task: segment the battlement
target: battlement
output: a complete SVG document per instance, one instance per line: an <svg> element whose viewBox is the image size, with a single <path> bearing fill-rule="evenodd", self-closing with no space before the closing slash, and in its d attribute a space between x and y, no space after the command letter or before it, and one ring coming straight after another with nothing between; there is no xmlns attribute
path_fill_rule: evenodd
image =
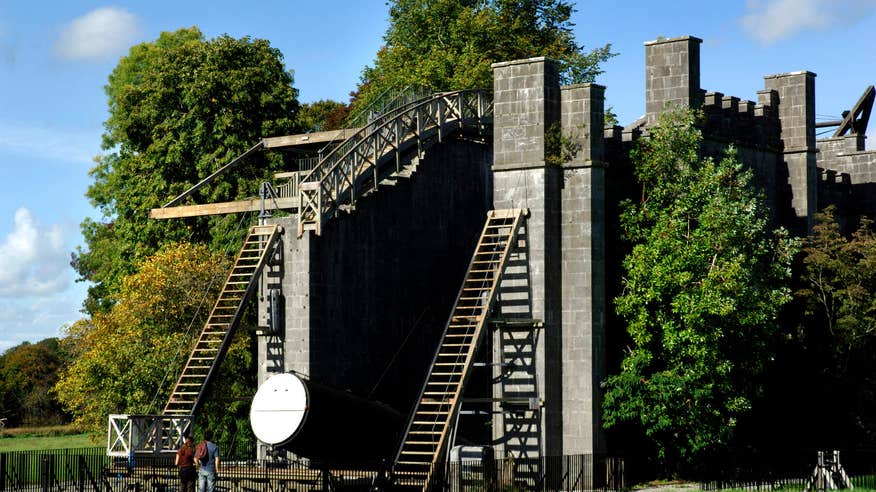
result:
<svg viewBox="0 0 876 492"><path fill-rule="evenodd" d="M732 143L736 145L776 151L781 148L779 140L779 124L777 108L773 104L774 98L768 96L763 98L768 104L758 103L733 96L727 96L720 92L706 92L702 109L705 118L703 131L707 138ZM774 91L765 91L772 95Z"/></svg>

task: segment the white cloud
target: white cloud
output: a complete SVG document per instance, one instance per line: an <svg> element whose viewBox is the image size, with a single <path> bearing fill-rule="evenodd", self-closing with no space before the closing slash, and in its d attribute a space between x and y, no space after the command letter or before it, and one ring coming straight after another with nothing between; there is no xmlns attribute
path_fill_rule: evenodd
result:
<svg viewBox="0 0 876 492"><path fill-rule="evenodd" d="M81 307L81 300L73 300L72 291L47 297L19 299L0 299L0 346L0 353L25 341L33 343L46 338L64 336L63 328L83 316L79 311Z"/></svg>
<svg viewBox="0 0 876 492"><path fill-rule="evenodd" d="M118 7L102 7L74 20L65 26L55 44L56 51L62 58L72 60L101 60L122 54L139 35L138 20L136 16L125 10Z"/></svg>
<svg viewBox="0 0 876 492"><path fill-rule="evenodd" d="M8 122L0 121L0 153L7 153L25 156L36 156L62 162L81 164L93 164L93 159L99 152L100 130L96 129L92 132L79 130L52 128L47 126L30 124L25 122Z"/></svg>
<svg viewBox="0 0 876 492"><path fill-rule="evenodd" d="M768 45L803 31L822 30L844 23L852 23L876 10L876 0L747 0L747 13L741 20L743 30L751 37L763 44Z"/></svg>
<svg viewBox="0 0 876 492"><path fill-rule="evenodd" d="M26 207L15 211L13 228L0 245L0 297L14 298L49 295L60 292L71 286L71 269L69 265L69 256L63 228L58 225L44 226L37 221Z"/></svg>

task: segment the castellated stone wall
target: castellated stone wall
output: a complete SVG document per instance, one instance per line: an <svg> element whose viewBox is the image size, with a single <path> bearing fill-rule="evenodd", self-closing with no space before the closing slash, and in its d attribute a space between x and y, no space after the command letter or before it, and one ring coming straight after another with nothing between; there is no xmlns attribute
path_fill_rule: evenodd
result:
<svg viewBox="0 0 876 492"><path fill-rule="evenodd" d="M839 137L822 139L817 142L819 151L818 164L822 176L819 185L820 197L823 195L837 205L843 215L854 217L860 213L876 219L876 151L866 149L866 135L847 135Z"/></svg>
<svg viewBox="0 0 876 492"><path fill-rule="evenodd" d="M527 208L528 214L501 286L494 316L519 322L514 329L493 329L483 352L492 377L492 424L477 443L492 445L499 457L597 453L612 449L601 426L601 381L620 362L623 322L614 315L610 300L619 292L624 247L618 228L619 203L640 196L630 164L630 150L665 109L692 107L703 111L704 154L720 158L730 145L736 148L740 159L755 171L756 185L764 191L775 224L805 235L816 211L833 202L849 217L862 212L876 217L876 152L865 150L863 134L815 141L815 73L803 71L766 76L755 101L700 88L700 39L687 36L646 42L646 117L624 128L604 126L604 94L609 89L593 83L560 88L557 62L543 57L494 64L494 128L492 146L457 138L432 147L411 177L360 201L354 213L328 221L321 236L284 237L283 257L267 274L265 282L281 290L285 300L283 333L259 339L259 382L276 372L295 370L322 383L382 401L407 413L423 381L488 210L495 208ZM545 135L556 127L579 151L569 162L551 165ZM294 218L278 218L289 232L296 230Z"/></svg>

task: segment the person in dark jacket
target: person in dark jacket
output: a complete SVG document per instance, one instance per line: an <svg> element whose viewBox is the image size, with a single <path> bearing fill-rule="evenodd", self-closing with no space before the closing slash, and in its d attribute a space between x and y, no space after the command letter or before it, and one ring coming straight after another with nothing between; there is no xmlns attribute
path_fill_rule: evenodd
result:
<svg viewBox="0 0 876 492"><path fill-rule="evenodd" d="M179 492L195 492L195 484L197 480L197 473L194 463L194 456L195 448L191 435L186 434L183 442L176 454L175 463L179 470L180 483Z"/></svg>

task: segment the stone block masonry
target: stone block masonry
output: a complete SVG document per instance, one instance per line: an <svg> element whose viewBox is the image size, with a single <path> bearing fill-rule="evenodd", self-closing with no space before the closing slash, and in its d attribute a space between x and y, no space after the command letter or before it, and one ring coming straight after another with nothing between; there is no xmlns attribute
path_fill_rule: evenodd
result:
<svg viewBox="0 0 876 492"><path fill-rule="evenodd" d="M499 169L511 169L544 165L545 153L544 132L554 123L559 121L559 73L557 64L542 57L494 64L494 118L503 122L501 128L494 125L494 159L493 167Z"/></svg>
<svg viewBox="0 0 876 492"><path fill-rule="evenodd" d="M559 88L556 61L538 58L493 65L497 103L524 110L524 115L498 108L494 116L494 203L497 208L527 208L530 214L526 221L519 261L513 264L501 286L497 314L501 318L527 318L540 320L544 327L525 336L499 332L494 337L494 364L503 369L493 372L501 382L493 391L497 400L492 434L501 454L515 456L581 454L603 451L604 441L599 420L598 382L604 374L604 197L605 189L603 128L604 124L603 86L588 84ZM559 121L563 136L579 149L569 162L558 165L545 164L545 132ZM524 395L539 402L538 408L509 410L501 401ZM522 134L521 121L537 126L540 133L533 139L527 134L523 144L513 137ZM535 150L521 153L521 147ZM533 97L542 94L560 97ZM512 295L522 291L526 296Z"/></svg>
<svg viewBox="0 0 876 492"><path fill-rule="evenodd" d="M798 234L804 234L811 228L813 215L818 210L817 197L817 151L815 139L815 74L811 72L802 71L765 76L766 89L776 92L778 100L778 112L782 153L781 172L786 173L793 216L788 218L791 226Z"/></svg>
<svg viewBox="0 0 876 492"><path fill-rule="evenodd" d="M641 197L630 162L630 151L667 108L703 109L703 155L719 158L732 144L742 162L755 171L755 186L763 189L774 223L805 235L816 211L830 203L841 203L848 214L876 215L876 152L865 150L863 134L815 141L815 74L804 71L767 76L754 101L700 88L700 39L688 36L646 42L646 117L627 127L604 127L604 88L594 83L560 87L557 61L541 57L494 64L494 117L492 146L454 138L430 148L411 177L359 202L354 213L330 220L321 236L285 237L283 263L271 271L270 284L281 288L285 299L284 333L259 340L259 381L276 372L294 370L325 384L388 403L403 413L409 411L423 380L489 208L525 208L529 211L499 290L494 316L519 322L517 326L494 329L491 338L493 414L491 432L477 443L493 445L498 456L536 456L614 452L601 426L601 383L608 372L617 370L624 341L624 322L611 312L611 299L621 291L622 259L629 245L622 242L618 222L622 200ZM548 164L545 134L557 125L575 153L566 163ZM279 218L286 231L295 231L295 219Z"/></svg>
<svg viewBox="0 0 876 492"><path fill-rule="evenodd" d="M409 411L420 389L492 201L491 146L469 140L448 138L446 142L428 149L411 176L358 201L356 211L329 220L321 236L306 234L300 238L286 232L282 286L286 301L282 370L293 370L326 385L386 403L403 413ZM270 375L277 367L266 355L272 338L266 336L260 345L260 380ZM289 231L295 231L295 217L276 219Z"/></svg>
<svg viewBox="0 0 876 492"><path fill-rule="evenodd" d="M645 43L646 51L646 123L650 125L655 124L660 113L668 109L679 108L699 108L702 104L704 95L700 88L700 49L701 39L689 36L656 40Z"/></svg>

